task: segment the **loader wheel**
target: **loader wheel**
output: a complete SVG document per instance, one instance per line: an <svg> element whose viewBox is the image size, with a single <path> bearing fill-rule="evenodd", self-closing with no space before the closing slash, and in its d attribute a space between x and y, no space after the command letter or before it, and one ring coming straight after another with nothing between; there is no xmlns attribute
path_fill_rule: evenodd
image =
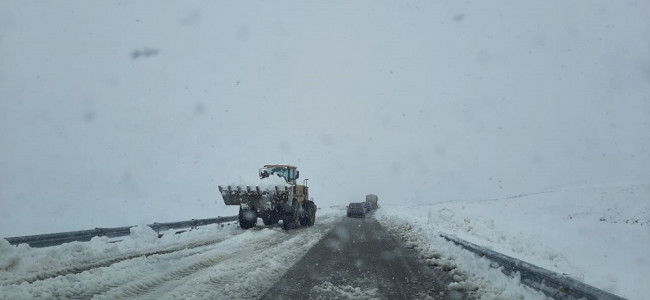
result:
<svg viewBox="0 0 650 300"><path fill-rule="evenodd" d="M266 226L277 224L279 220L278 216L273 213L271 213L262 218L265 225L268 225Z"/></svg>
<svg viewBox="0 0 650 300"><path fill-rule="evenodd" d="M298 225L299 223L300 225L300 215L299 208L297 205L296 208L294 210L294 224Z"/></svg>
<svg viewBox="0 0 650 300"><path fill-rule="evenodd" d="M255 226L257 221L257 216L255 211L251 210L244 210L240 209L239 214L239 223L241 228L244 229L249 229Z"/></svg>
<svg viewBox="0 0 650 300"><path fill-rule="evenodd" d="M283 228L284 230L288 230L291 229L293 218L291 215L285 215L283 219Z"/></svg>
<svg viewBox="0 0 650 300"><path fill-rule="evenodd" d="M308 211L308 215L307 220L308 218L307 226L313 226L315 223L316 212L316 208L314 204L310 204L309 207Z"/></svg>
<svg viewBox="0 0 650 300"><path fill-rule="evenodd" d="M316 210L315 205L312 203L307 203L307 209L306 207L307 212L307 216L303 218L299 219L302 226L313 226L315 222L315 218Z"/></svg>
<svg viewBox="0 0 650 300"><path fill-rule="evenodd" d="M285 214L283 220L283 229L286 230L290 229L300 224L300 218L298 205L294 203L293 208L293 212L288 214Z"/></svg>

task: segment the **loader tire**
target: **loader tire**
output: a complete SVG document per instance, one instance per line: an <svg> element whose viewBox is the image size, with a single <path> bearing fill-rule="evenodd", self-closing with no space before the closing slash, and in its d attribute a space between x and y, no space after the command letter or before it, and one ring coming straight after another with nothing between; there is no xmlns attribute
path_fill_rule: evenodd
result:
<svg viewBox="0 0 650 300"><path fill-rule="evenodd" d="M285 230L287 230L291 229L293 221L293 216L289 215L285 215L283 219L283 229Z"/></svg>
<svg viewBox="0 0 650 300"><path fill-rule="evenodd" d="M257 221L257 216L255 211L251 210L244 210L240 209L239 214L239 223L241 228L244 229L249 229L255 226Z"/></svg>
<svg viewBox="0 0 650 300"><path fill-rule="evenodd" d="M300 219L300 224L303 226L313 226L315 222L316 207L315 206L312 202L308 202L306 205L306 215L305 217Z"/></svg>
<svg viewBox="0 0 650 300"><path fill-rule="evenodd" d="M266 226L277 224L279 220L279 219L275 213L269 213L271 214L266 215L262 218L263 220L264 225L268 225Z"/></svg>
<svg viewBox="0 0 650 300"><path fill-rule="evenodd" d="M289 213L284 215L283 220L283 229L286 230L290 229L294 227L297 227L300 223L299 207L297 203L294 202L292 212Z"/></svg>

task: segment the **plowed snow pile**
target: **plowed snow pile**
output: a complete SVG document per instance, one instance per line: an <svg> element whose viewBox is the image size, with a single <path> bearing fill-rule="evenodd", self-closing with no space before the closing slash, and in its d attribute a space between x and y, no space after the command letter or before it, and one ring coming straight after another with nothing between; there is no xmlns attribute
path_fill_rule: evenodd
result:
<svg viewBox="0 0 650 300"><path fill-rule="evenodd" d="M279 226L265 226L258 222L258 228L243 231L235 222L203 226L177 234L175 230L162 232L162 237L145 225L133 227L129 236L117 238L95 237L89 242L73 242L46 248L32 248L27 245L12 246L5 239L0 239L0 299L214 299L257 299L271 286L342 218L341 209L324 207L317 212L317 222L314 226L297 230L285 231Z"/></svg>
<svg viewBox="0 0 650 300"><path fill-rule="evenodd" d="M505 198L481 200L460 200L418 205L399 206L383 205L376 215L380 221L407 222L417 231L424 233L432 244L437 243L439 233L451 234L471 242L536 265L574 278L588 284L629 299L642 299L650 294L650 260L648 256L650 250L650 184L610 184L612 185L560 187L537 193L518 195Z"/></svg>

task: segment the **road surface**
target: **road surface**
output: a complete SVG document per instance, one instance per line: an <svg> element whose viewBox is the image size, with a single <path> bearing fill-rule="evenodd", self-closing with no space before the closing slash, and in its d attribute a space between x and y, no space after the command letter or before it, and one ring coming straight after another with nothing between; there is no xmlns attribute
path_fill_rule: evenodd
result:
<svg viewBox="0 0 650 300"><path fill-rule="evenodd" d="M345 218L326 234L323 239L308 251L303 258L282 277L279 282L265 293L262 299L465 299L464 295L448 291L447 286L452 280L447 272L436 270L427 266L410 251L402 245L379 224L371 215L365 218Z"/></svg>
<svg viewBox="0 0 650 300"><path fill-rule="evenodd" d="M315 226L286 231L279 226L263 226L243 231L236 226L206 226L181 234L166 234L161 238L147 226L137 229L131 236L118 239L98 238L88 242L77 242L44 248L15 248L6 244L0 262L0 299L249 299L461 299L466 297L446 292L450 279L448 274L425 266L411 251L406 249L371 216L364 219L344 218L345 210L334 210L320 215Z"/></svg>

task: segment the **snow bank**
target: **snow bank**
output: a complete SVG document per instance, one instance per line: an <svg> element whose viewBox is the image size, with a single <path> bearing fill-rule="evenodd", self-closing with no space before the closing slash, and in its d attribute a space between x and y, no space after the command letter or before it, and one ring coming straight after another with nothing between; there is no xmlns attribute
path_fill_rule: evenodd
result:
<svg viewBox="0 0 650 300"><path fill-rule="evenodd" d="M388 205L377 211L378 219L406 222L422 234L437 247L442 246L437 243L439 233L453 234L460 238L581 281L614 294L631 299L642 299L650 293L650 272L650 260L646 257L650 250L650 184L612 184L596 186L580 186L557 188L539 193L487 200L462 200L412 206L396 206Z"/></svg>
<svg viewBox="0 0 650 300"><path fill-rule="evenodd" d="M150 292L146 298L169 298L174 299L257 298L279 278L334 226L345 215L342 208L322 207L317 212L317 221L314 226L289 232L282 230L280 226L264 226L251 230L242 230L234 223L205 225L178 235L175 230L160 232L164 235L159 239L157 233L144 225L133 227L129 236L117 238L97 237L88 242L73 242L46 248L32 248L27 245L12 246L5 239L0 239L0 299L47 299L102 298L107 299L138 298L141 293Z"/></svg>
<svg viewBox="0 0 650 300"><path fill-rule="evenodd" d="M46 248L32 248L25 244L16 246L10 245L5 239L0 239L0 287L7 284L15 284L23 282L31 282L68 273L72 270L81 270L93 268L98 266L139 256L152 252L162 252L185 248L189 245L208 243L228 237L238 232L238 227L232 226L222 226L218 224L202 226L199 230L188 231L181 235L176 235L173 231L160 232L164 234L159 240L158 234L149 227L145 225L133 227L129 236L121 238L96 237L88 242L73 242Z"/></svg>
<svg viewBox="0 0 650 300"><path fill-rule="evenodd" d="M158 233L156 232L150 227L146 224L141 224L130 228L130 234L129 236L132 240L149 244L154 244L158 242Z"/></svg>
<svg viewBox="0 0 650 300"><path fill-rule="evenodd" d="M543 293L532 289L522 284L518 276L508 276L501 272L501 269L485 258L479 258L474 254L440 237L435 230L421 226L416 222L412 222L403 215L399 215L399 210L393 211L391 206L390 212L384 208L378 210L377 219L389 230L399 236L406 247L417 251L419 257L429 266L448 272L454 280L448 287L449 293L458 292L481 299L548 299Z"/></svg>
<svg viewBox="0 0 650 300"><path fill-rule="evenodd" d="M8 271L12 271L20 263L19 248L11 245L8 241L4 239L0 239L0 271L4 272Z"/></svg>

